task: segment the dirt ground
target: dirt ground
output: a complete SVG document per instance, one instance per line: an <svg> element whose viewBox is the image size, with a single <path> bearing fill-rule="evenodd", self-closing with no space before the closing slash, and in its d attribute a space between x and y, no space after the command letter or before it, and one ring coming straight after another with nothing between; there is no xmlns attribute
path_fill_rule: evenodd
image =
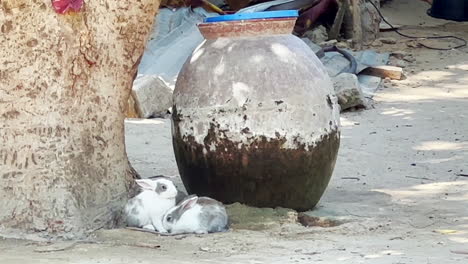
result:
<svg viewBox="0 0 468 264"><path fill-rule="evenodd" d="M255 218L239 223L229 232L202 236L161 237L148 233L126 230L100 230L89 242L65 242L49 245L45 242L35 242L24 240L0 239L0 264L27 263L268 263L468 263L468 163L468 48L448 51L436 51L414 46L414 42L399 37L394 33L385 33L384 37L396 37L398 43L375 48L382 51L403 50L413 55L405 69L406 79L399 81L386 81L374 98L373 107L367 110L342 114L342 141L336 168L329 186L319 205L310 215L339 220L344 224L332 227L304 227L294 222L294 213L288 210L264 210ZM162 119L128 120L126 125L128 153L136 169L144 176L162 174L173 177L180 184L171 144L170 121ZM468 23L440 23L427 25L416 25L404 32L422 35L435 34L454 34L468 39ZM411 7L415 13L425 12L425 5L418 3ZM441 47L448 44L445 40L423 42Z"/></svg>

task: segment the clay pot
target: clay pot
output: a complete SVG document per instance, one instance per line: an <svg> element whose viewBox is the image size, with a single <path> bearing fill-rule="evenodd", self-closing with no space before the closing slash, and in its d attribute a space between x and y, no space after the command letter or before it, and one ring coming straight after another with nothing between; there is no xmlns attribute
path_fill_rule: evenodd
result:
<svg viewBox="0 0 468 264"><path fill-rule="evenodd" d="M233 21L202 24L198 27L207 40L195 50L180 72L174 93L172 134L174 150L181 178L189 193L212 197L226 203L238 202L261 207L286 207L302 211L313 208L319 200L327 186L334 168L340 141L339 124L339 108L331 82L323 65L307 45L291 34L296 19L284 18L280 19Z"/></svg>

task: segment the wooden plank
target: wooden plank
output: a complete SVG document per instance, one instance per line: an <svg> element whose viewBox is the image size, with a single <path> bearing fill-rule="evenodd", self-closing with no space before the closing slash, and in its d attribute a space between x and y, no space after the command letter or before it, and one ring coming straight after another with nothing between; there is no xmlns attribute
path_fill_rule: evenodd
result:
<svg viewBox="0 0 468 264"><path fill-rule="evenodd" d="M338 10L333 24L329 32L329 40L336 39L337 39L341 30L345 13L347 7L343 1L338 1Z"/></svg>
<svg viewBox="0 0 468 264"><path fill-rule="evenodd" d="M361 12L359 4L359 0L341 0L341 4L346 10L343 19L343 23L342 28L343 26L344 35L346 39L352 39L353 47L359 50L362 46L362 31Z"/></svg>
<svg viewBox="0 0 468 264"><path fill-rule="evenodd" d="M359 0L351 0L351 8L353 27L353 46L356 48L360 49L362 45L362 38L363 40L362 31L361 12L360 7Z"/></svg>
<svg viewBox="0 0 468 264"><path fill-rule="evenodd" d="M361 72L362 74L380 77L383 78L389 78L395 80L401 80L403 76L403 69L399 67L393 66L384 65L380 66L374 66L367 68Z"/></svg>

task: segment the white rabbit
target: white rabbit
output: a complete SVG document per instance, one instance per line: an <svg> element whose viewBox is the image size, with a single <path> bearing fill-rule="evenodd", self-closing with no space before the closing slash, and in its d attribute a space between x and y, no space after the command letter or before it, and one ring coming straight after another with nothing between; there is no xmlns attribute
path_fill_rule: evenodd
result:
<svg viewBox="0 0 468 264"><path fill-rule="evenodd" d="M124 210L127 225L133 227L141 227L152 230L156 230L162 233L167 233L166 229L162 226L162 217L168 210L176 205L176 197L181 194L177 189L172 181L165 177L157 177L152 179L139 179L135 181L141 188L143 191L133 198L129 200Z"/></svg>
<svg viewBox="0 0 468 264"><path fill-rule="evenodd" d="M198 197L194 195L191 195L181 202L181 203L167 211L163 218L163 226L170 234L193 233L201 234L226 231L228 228L228 217L225 208L222 203L207 197Z"/></svg>

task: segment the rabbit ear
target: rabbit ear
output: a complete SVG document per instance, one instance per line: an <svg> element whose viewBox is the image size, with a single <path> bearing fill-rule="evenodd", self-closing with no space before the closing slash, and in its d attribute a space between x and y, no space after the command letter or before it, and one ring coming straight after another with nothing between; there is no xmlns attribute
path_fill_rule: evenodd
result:
<svg viewBox="0 0 468 264"><path fill-rule="evenodd" d="M182 216L185 212L193 207L194 207L197 202L198 198L196 195L191 195L183 201L181 203L179 206L175 207L175 210L172 212L173 222L177 222Z"/></svg>
<svg viewBox="0 0 468 264"><path fill-rule="evenodd" d="M194 197L187 199L182 206L182 210L185 211L191 208L197 203L198 198L199 197L195 196Z"/></svg>
<svg viewBox="0 0 468 264"><path fill-rule="evenodd" d="M155 190L154 185L152 180L144 179L138 179L134 181L144 190Z"/></svg>

